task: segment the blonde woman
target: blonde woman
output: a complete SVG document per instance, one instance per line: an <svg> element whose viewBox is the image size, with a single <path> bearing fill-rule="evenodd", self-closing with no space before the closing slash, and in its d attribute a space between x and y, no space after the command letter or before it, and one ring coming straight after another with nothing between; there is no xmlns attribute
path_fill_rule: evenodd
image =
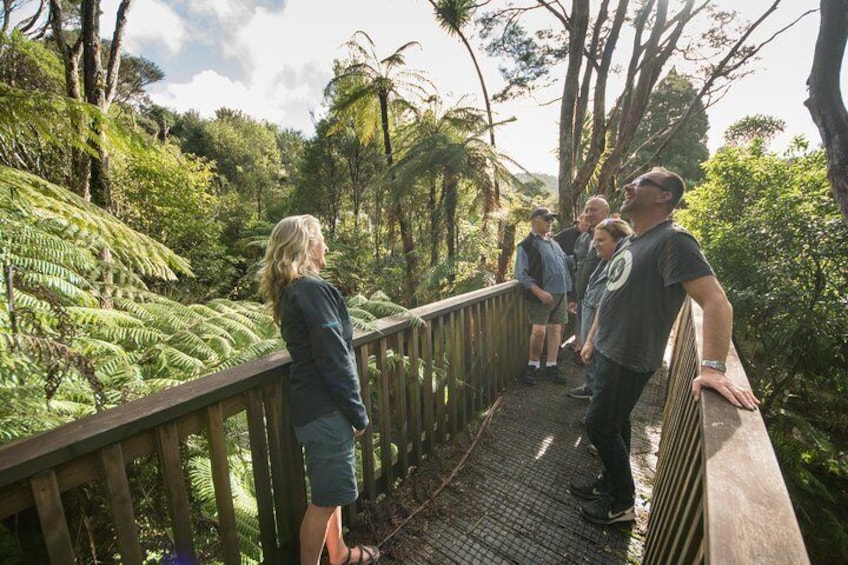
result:
<svg viewBox="0 0 848 565"><path fill-rule="evenodd" d="M311 490L311 500L300 527L300 564L318 564L326 544L330 564L373 564L379 559L379 550L372 546L347 547L342 536L341 507L356 501L358 494L355 472L354 442L370 424L361 396L352 343L353 329L344 299L338 290L318 276L325 264L326 247L318 219L310 215L285 217L273 228L259 276L260 292L270 308L291 356L289 407L298 440L304 447Z"/></svg>
<svg viewBox="0 0 848 565"><path fill-rule="evenodd" d="M581 321L589 328L586 341L581 351L581 356L585 364L589 364L592 358L594 350L593 338L597 328L594 325L596 312L606 287L609 262L624 240L633 234L633 230L629 224L620 218L608 218L599 223L595 228L593 245L601 261L591 275L582 304L582 313L583 317ZM594 394L594 371L592 365L587 365L586 371L587 385Z"/></svg>

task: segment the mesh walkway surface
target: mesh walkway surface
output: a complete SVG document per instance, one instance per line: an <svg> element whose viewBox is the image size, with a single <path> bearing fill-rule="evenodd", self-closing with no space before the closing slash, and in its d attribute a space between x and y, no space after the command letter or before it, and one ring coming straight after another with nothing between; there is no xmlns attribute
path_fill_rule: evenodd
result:
<svg viewBox="0 0 848 565"><path fill-rule="evenodd" d="M567 386L542 380L534 387L527 388L517 384L508 391L475 449L462 469L426 510L412 520L382 548L382 563L542 564L589 563L603 564L640 562L656 459L665 390L665 371L654 374L633 414L632 462L637 485L636 505L637 523L627 525L597 526L584 520L579 516L578 500L567 491L569 479L589 476L601 469L599 460L587 451L588 441L581 421L589 402L567 397L568 389L582 382L582 371L568 361L562 371L570 378ZM389 516L398 523L401 516Z"/></svg>

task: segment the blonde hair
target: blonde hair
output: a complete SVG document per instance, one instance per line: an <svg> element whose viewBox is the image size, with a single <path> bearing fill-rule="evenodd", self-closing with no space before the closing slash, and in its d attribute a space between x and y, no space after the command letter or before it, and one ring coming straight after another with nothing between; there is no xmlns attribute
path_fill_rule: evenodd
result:
<svg viewBox="0 0 848 565"><path fill-rule="evenodd" d="M619 218L609 218L602 221L595 227L595 231L604 230L616 241L633 234L632 227L626 222Z"/></svg>
<svg viewBox="0 0 848 565"><path fill-rule="evenodd" d="M319 276L312 259L312 250L322 239L320 223L315 217L306 214L287 217L279 221L271 232L265 254L258 275L260 294L270 309L275 323L279 325L279 305L283 292L294 280L306 276Z"/></svg>

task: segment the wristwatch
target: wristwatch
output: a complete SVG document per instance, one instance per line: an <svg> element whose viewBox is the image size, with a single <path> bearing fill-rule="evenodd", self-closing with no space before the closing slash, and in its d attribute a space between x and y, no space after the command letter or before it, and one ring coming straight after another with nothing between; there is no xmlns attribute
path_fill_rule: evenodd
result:
<svg viewBox="0 0 848 565"><path fill-rule="evenodd" d="M701 367L707 367L719 372L724 373L726 372L726 366L723 362L715 360L702 360L700 364Z"/></svg>

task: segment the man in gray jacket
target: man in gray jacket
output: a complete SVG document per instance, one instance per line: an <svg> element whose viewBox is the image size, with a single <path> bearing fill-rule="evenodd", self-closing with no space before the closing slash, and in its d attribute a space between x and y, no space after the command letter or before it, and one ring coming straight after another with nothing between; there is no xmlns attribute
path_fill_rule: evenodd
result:
<svg viewBox="0 0 848 565"><path fill-rule="evenodd" d="M547 354L545 376L553 380L558 380L557 355L570 301L573 301L572 285L567 256L550 234L552 222L556 216L548 207L536 207L530 215L531 233L517 245L515 273L524 289L531 325L531 332L528 364L521 378L524 385L534 385L540 366L541 354L547 338Z"/></svg>

